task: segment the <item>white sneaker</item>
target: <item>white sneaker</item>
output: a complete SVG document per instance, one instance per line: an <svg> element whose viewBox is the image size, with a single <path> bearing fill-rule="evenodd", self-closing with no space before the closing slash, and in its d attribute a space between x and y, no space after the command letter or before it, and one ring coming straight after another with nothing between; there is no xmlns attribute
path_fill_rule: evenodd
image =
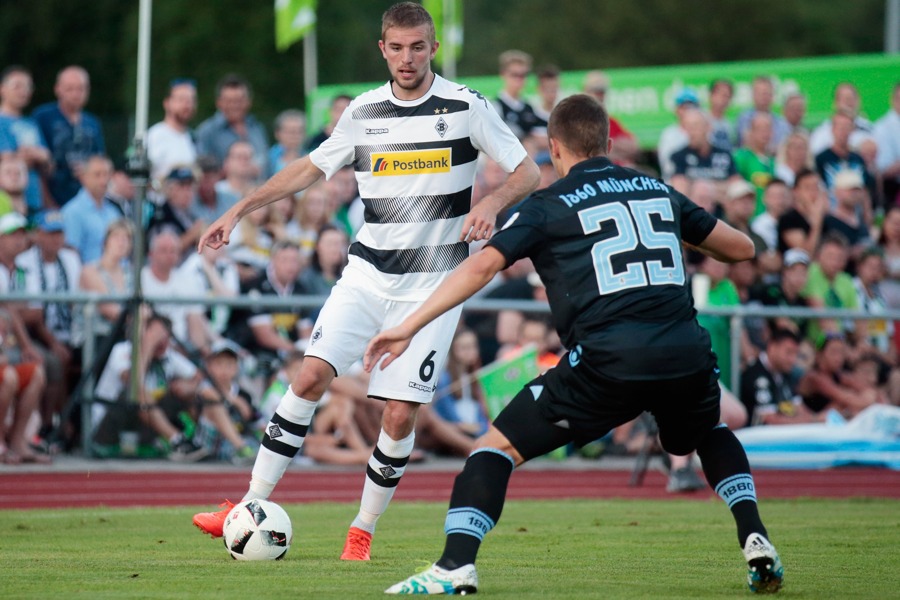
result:
<svg viewBox="0 0 900 600"><path fill-rule="evenodd" d="M784 574L782 564L775 548L765 537L757 533L753 533L747 538L743 552L748 564L748 584L751 591L758 593L774 593L782 588Z"/></svg>
<svg viewBox="0 0 900 600"><path fill-rule="evenodd" d="M434 564L428 569L392 586L385 591L386 594L421 595L456 594L460 595L475 594L477 590L478 582L476 570L474 564L465 565L456 569L448 571Z"/></svg>

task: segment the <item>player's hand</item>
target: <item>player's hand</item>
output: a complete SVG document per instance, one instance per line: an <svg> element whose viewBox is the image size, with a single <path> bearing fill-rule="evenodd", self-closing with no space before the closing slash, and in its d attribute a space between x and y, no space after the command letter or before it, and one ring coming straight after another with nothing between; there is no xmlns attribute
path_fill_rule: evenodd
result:
<svg viewBox="0 0 900 600"><path fill-rule="evenodd" d="M236 225L238 220L235 214L230 210L223 215L209 226L199 239L198 244L198 252L202 251L204 246L208 246L214 249L218 249L229 243L230 234Z"/></svg>
<svg viewBox="0 0 900 600"><path fill-rule="evenodd" d="M490 239L493 232L498 211L488 195L480 201L471 209L464 222L459 240L465 242L470 243L475 241L486 240Z"/></svg>
<svg viewBox="0 0 900 600"><path fill-rule="evenodd" d="M381 363L380 368L384 369L405 351L409 345L412 335L405 331L402 327L398 326L384 331L375 336L368 344L363 360L365 372L371 372L377 364Z"/></svg>

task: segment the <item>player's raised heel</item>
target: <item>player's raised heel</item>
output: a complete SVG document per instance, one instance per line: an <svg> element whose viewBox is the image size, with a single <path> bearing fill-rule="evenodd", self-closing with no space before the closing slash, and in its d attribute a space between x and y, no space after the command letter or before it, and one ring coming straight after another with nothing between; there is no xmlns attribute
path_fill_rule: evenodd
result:
<svg viewBox="0 0 900 600"><path fill-rule="evenodd" d="M749 536L745 544L743 551L748 564L748 585L751 591L758 593L776 593L782 588L784 576L784 570L777 552L772 544L762 535L755 533Z"/></svg>
<svg viewBox="0 0 900 600"><path fill-rule="evenodd" d="M356 527L351 527L348 532L344 548L340 558L341 560L362 561L366 561L370 560L370 551L372 534Z"/></svg>
<svg viewBox="0 0 900 600"><path fill-rule="evenodd" d="M222 537L224 524L230 510L234 507L234 503L226 499L220 506L221 510L212 512L196 513L193 518L193 524L202 531L216 538Z"/></svg>
<svg viewBox="0 0 900 600"><path fill-rule="evenodd" d="M385 594L404 595L467 595L476 593L478 585L477 573L474 564L465 565L453 570L445 570L434 564L431 567L396 584L385 590Z"/></svg>

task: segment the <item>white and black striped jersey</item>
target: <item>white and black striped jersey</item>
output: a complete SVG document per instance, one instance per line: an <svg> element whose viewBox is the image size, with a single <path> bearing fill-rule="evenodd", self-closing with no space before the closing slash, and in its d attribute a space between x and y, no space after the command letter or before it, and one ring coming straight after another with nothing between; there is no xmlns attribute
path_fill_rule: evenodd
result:
<svg viewBox="0 0 900 600"><path fill-rule="evenodd" d="M424 299L459 264L469 255L468 245L458 241L464 219L470 208L478 155L481 150L511 173L526 156L526 151L485 98L478 92L435 75L434 83L424 97L411 101L399 100L392 94L391 82L358 96L344 112L330 138L310 154L311 161L329 178L344 165L353 164L361 198L365 206L365 223L350 248L350 262L343 276L368 278L372 292L391 299L412 301Z"/></svg>

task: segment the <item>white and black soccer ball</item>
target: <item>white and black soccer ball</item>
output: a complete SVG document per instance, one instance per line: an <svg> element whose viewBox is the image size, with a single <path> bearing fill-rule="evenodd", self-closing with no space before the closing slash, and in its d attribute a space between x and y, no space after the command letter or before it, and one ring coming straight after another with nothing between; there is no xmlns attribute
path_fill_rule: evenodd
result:
<svg viewBox="0 0 900 600"><path fill-rule="evenodd" d="M279 560L284 557L292 543L292 527L289 515L277 504L268 500L250 500L235 505L228 514L223 529L225 546L232 557L238 560Z"/></svg>

